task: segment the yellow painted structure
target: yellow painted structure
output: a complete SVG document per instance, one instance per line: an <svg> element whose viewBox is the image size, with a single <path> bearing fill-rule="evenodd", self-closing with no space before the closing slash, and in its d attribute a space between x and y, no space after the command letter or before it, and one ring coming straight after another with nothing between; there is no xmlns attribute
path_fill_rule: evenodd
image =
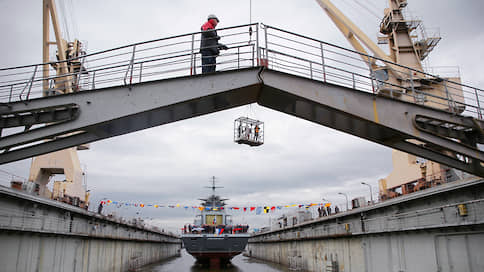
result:
<svg viewBox="0 0 484 272"><path fill-rule="evenodd" d="M402 100L434 107L459 114L465 110L463 106L464 99L462 87L449 81L460 83L460 77L442 78L438 80L424 73L421 61L425 59L441 39L439 36L417 36L416 30L423 27L421 21L405 18L403 10L407 7L407 0L388 0L388 7L384 11L384 16L380 25L380 31L383 36L378 37L379 41L388 44L390 54L388 55L382 50L338 9L328 0L316 0L351 44L358 52L368 55L365 47L371 51L375 57L385 61L384 66L377 66L375 59L362 55L363 60L367 63L372 71L384 70L388 77L386 83L378 85L379 94L396 96ZM442 182L446 182L446 173L449 168L431 161L418 161L416 156L399 151L393 149L392 158L394 171L387 177L379 181L380 194L387 194L387 189L398 187L404 184L418 180L438 180ZM443 103L434 97L447 97L455 103ZM403 86L405 95L401 95L402 90L395 91L391 84ZM378 109L374 103L375 122L379 122ZM409 67L415 70L410 73L398 65Z"/></svg>
<svg viewBox="0 0 484 272"><path fill-rule="evenodd" d="M36 157L33 160L30 171L29 180L34 182L40 185L40 194L46 197L57 199L63 198L65 196L78 197L82 200L86 200L86 191L83 182L83 172L80 166L80 162L78 158L76 148L70 148ZM65 175L65 180L54 181L52 193L46 186L50 182L53 175Z"/></svg>
<svg viewBox="0 0 484 272"><path fill-rule="evenodd" d="M47 80L43 81L43 96L62 94L77 91L78 89L75 85L77 78L71 75L79 72L82 68L79 60L71 60L81 55L81 44L77 39L73 42L68 42L62 38L57 12L54 0L43 0L43 64L43 78L49 78L50 69L49 64L55 69L57 76L66 75L65 77L59 77L54 80L54 88L49 90L49 83ZM62 200L65 197L78 198L83 201L88 202L89 195L83 183L83 172L80 166L77 150L82 150L89 149L88 145L76 147L47 154L33 158L29 176L29 181L37 183L40 187L39 194L49 198ZM48 64L50 62L49 51L50 45L57 45L57 60L61 62ZM47 186L53 175L65 175L65 180L53 181L53 189L51 192ZM55 36L55 41L50 41L51 21ZM71 59L68 64L67 59Z"/></svg>

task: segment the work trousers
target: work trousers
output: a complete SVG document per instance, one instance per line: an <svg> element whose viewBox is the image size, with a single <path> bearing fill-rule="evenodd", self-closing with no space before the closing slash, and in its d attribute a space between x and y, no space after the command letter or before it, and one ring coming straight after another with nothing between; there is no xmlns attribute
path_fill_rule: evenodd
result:
<svg viewBox="0 0 484 272"><path fill-rule="evenodd" d="M212 55L206 55L202 54L202 74L211 73L215 72L216 68L216 56Z"/></svg>

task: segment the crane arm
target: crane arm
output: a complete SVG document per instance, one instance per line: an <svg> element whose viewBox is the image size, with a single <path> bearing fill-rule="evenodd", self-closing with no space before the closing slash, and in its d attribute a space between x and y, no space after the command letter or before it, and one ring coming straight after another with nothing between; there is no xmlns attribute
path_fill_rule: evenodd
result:
<svg viewBox="0 0 484 272"><path fill-rule="evenodd" d="M328 12L328 15L343 34L355 49L359 52L365 54L365 55L361 55L361 56L367 64L371 64L373 66L375 65L375 61L366 56L364 56L369 54L367 52L362 45L356 38L350 30L339 20L332 14Z"/></svg>
<svg viewBox="0 0 484 272"><path fill-rule="evenodd" d="M388 72L392 74L396 78L400 78L397 71L402 70L397 66L392 64L393 60L381 49L362 31L335 6L328 0L315 0L323 9L355 49L357 51L365 55L360 55L369 66L371 70L376 68L375 59L370 59L366 50L364 49L363 45L373 52L376 57L385 61L388 68Z"/></svg>
<svg viewBox="0 0 484 272"><path fill-rule="evenodd" d="M335 6L328 0L315 0L323 9L333 21L340 30L354 47L358 51L367 54L363 47L358 40L359 40L379 58L389 62L393 62L392 61L389 56L382 50L362 31L352 22ZM355 37L359 38L357 41Z"/></svg>
<svg viewBox="0 0 484 272"><path fill-rule="evenodd" d="M43 0L43 24L44 22L43 31L43 48L43 62L45 63L49 62L49 44L51 43L49 40L49 16L51 19L53 28L56 40L57 50L58 59L60 67L60 75L65 75L69 74L69 69L66 60L67 59L66 52L67 50L66 43L62 36L60 28L56 9L54 0ZM67 76L61 80L65 82L65 92L71 92L72 88L71 87L71 76ZM48 88L47 81L44 81L44 97ZM47 66L44 66L44 76L48 75L48 70Z"/></svg>

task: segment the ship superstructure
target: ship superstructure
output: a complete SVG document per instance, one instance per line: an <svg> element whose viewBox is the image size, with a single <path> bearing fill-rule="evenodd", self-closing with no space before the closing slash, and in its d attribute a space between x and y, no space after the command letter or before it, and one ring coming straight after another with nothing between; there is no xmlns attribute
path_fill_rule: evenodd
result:
<svg viewBox="0 0 484 272"><path fill-rule="evenodd" d="M184 225L182 240L187 252L196 258L198 262L205 263L210 263L210 265L220 265L228 262L235 256L241 253L245 248L250 235L247 233L249 225L233 225L231 215L226 213L225 204L226 199L222 198L215 194L215 189L220 187L215 186L215 177L212 177L212 186L210 186L212 193L208 198L201 199L200 213L196 217L193 224Z"/></svg>

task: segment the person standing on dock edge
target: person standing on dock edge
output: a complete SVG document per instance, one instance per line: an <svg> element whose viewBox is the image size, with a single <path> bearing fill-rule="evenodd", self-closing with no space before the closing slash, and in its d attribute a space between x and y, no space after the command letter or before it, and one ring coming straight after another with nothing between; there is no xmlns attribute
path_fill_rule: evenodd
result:
<svg viewBox="0 0 484 272"><path fill-rule="evenodd" d="M216 57L220 54L219 50L224 50L229 49L224 45L219 43L220 38L217 34L215 28L220 20L214 15L212 14L207 17L207 22L202 25L201 30L202 31L201 36L200 52L202 56L202 74L211 73L215 72L216 68Z"/></svg>
<svg viewBox="0 0 484 272"><path fill-rule="evenodd" d="M103 205L103 201L102 203L101 201L98 207L98 213L101 214L102 214Z"/></svg>

